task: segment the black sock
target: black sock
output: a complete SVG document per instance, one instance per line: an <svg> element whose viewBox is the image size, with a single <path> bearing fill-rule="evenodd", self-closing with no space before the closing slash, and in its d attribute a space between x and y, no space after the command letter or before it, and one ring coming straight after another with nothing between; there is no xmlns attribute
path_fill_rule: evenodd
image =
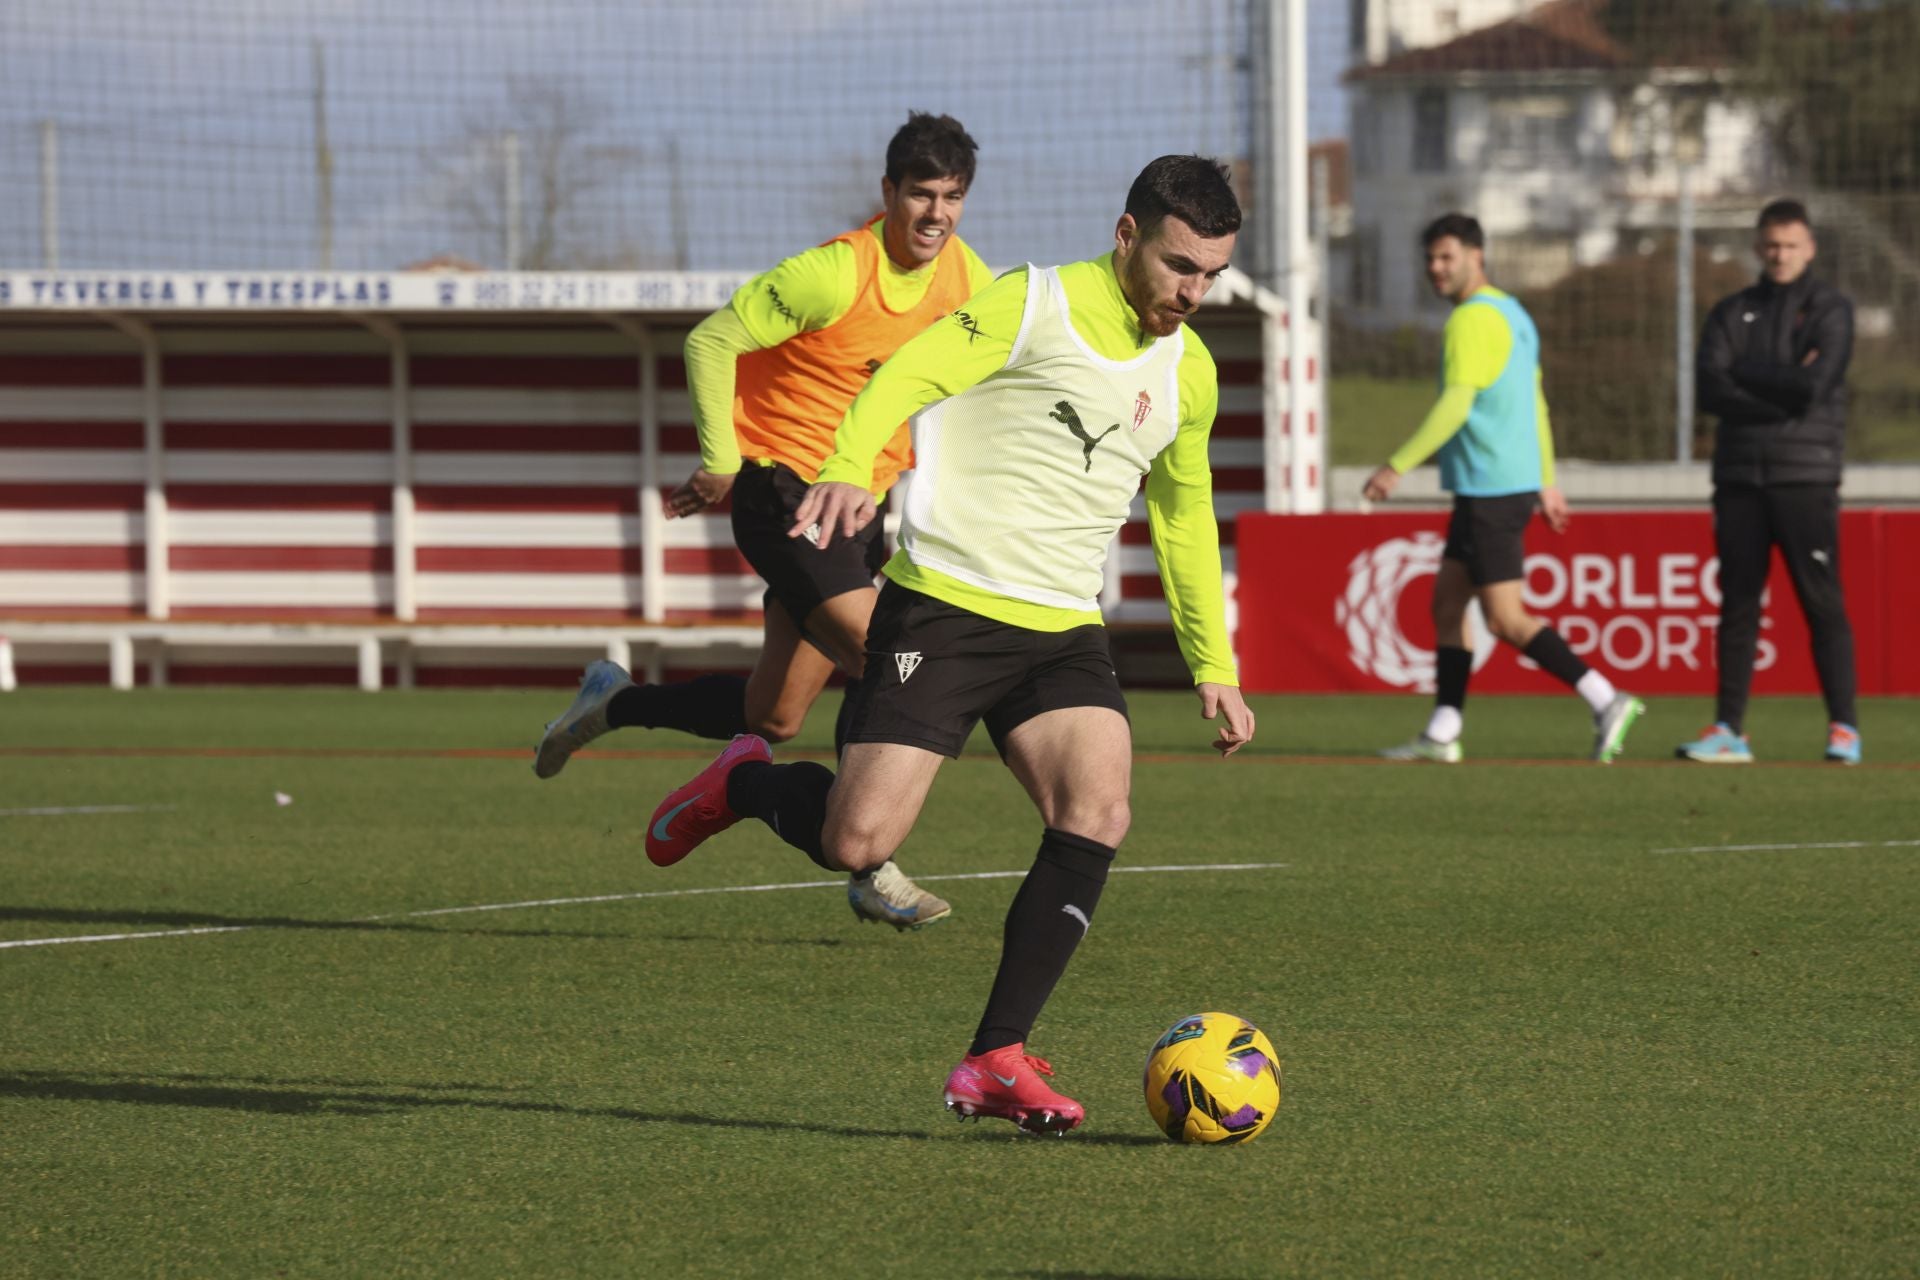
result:
<svg viewBox="0 0 1920 1280"><path fill-rule="evenodd" d="M1465 648L1441 646L1436 651L1436 705L1462 709L1472 669L1472 652Z"/></svg>
<svg viewBox="0 0 1920 1280"><path fill-rule="evenodd" d="M637 727L678 729L707 739L726 740L747 731L745 716L746 678L735 675L710 674L671 684L644 684L621 690L608 703L608 723L611 728Z"/></svg>
<svg viewBox="0 0 1920 1280"><path fill-rule="evenodd" d="M1547 626L1542 628L1524 648L1524 655L1569 686L1576 686L1591 668L1576 655L1553 627Z"/></svg>
<svg viewBox="0 0 1920 1280"><path fill-rule="evenodd" d="M817 762L803 761L779 765L749 760L733 768L727 783L727 803L736 813L761 819L784 841L803 852L824 870L840 871L826 862L821 841L827 797L834 780L833 772Z"/></svg>
<svg viewBox="0 0 1920 1280"><path fill-rule="evenodd" d="M1000 965L969 1054L978 1054L1026 1041L1033 1025L1088 928L1116 850L1072 833L1047 828L1035 862L1016 895L1006 917Z"/></svg>
<svg viewBox="0 0 1920 1280"><path fill-rule="evenodd" d="M836 756L844 750L851 725L851 712L860 684L860 679L849 679L845 685L842 702L836 720L834 737Z"/></svg>

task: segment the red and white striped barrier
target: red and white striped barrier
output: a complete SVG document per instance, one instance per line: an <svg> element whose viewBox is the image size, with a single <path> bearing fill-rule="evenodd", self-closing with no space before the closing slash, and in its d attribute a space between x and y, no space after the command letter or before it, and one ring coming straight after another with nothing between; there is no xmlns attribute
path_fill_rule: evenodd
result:
<svg viewBox="0 0 1920 1280"><path fill-rule="evenodd" d="M320 315L129 314L86 326L0 307L0 619L91 622L602 626L667 628L710 623L757 624L762 587L733 546L725 512L667 521L661 501L699 462L679 350L689 317L549 313L478 324L471 314L366 314L340 309ZM1207 308L1197 325L1221 367L1221 397L1212 450L1226 569L1233 573L1235 516L1267 505L1273 453L1266 435L1274 394L1263 374L1276 327L1250 307ZM1122 623L1167 621L1139 500L1110 565L1107 616ZM95 677L95 658L74 665L29 653L17 663L28 678ZM317 675L311 656L280 654L286 676ZM197 664L176 655L175 677Z"/></svg>

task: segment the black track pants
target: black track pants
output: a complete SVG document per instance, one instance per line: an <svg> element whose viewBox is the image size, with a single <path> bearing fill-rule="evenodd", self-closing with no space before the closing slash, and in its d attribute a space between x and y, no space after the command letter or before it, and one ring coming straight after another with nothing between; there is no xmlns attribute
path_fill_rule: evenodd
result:
<svg viewBox="0 0 1920 1280"><path fill-rule="evenodd" d="M1719 671L1717 718L1740 732L1746 709L1760 629L1761 601L1774 545L1780 548L1809 628L1813 657L1831 720L1857 726L1853 635L1843 600L1838 557L1839 489L1830 485L1785 485L1769 487L1721 487L1714 494L1714 521L1722 605L1716 646Z"/></svg>

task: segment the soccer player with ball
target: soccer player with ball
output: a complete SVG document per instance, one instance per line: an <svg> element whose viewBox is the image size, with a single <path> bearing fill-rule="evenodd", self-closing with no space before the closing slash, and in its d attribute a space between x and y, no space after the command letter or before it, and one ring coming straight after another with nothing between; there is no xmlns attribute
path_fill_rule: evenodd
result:
<svg viewBox="0 0 1920 1280"><path fill-rule="evenodd" d="M1241 213L1221 166L1200 156L1161 156L1133 182L1108 255L1063 267L1014 269L900 349L855 399L789 533L799 538L816 524L822 554L874 520L873 464L900 421L913 415L917 473L868 633L866 675L854 696L838 774L813 761L774 764L764 739L744 734L654 811L646 844L651 860L667 866L743 817L756 817L826 870L881 866L910 833L942 762L956 756L982 719L1005 763L1028 791L1044 824L1037 855L1007 914L999 968L968 1052L947 1078L944 1101L960 1114L1001 1116L1030 1131L1064 1133L1084 1120L1083 1106L1044 1083L1052 1068L1025 1048L1035 1021L1090 925L1117 848L1130 826L1131 732L1098 607L1105 559L1143 478L1155 552L1178 639L1205 718L1225 717L1214 747L1229 756L1253 738L1254 718L1241 696L1227 631L1207 443L1219 396L1214 360L1184 323L1230 261Z"/></svg>

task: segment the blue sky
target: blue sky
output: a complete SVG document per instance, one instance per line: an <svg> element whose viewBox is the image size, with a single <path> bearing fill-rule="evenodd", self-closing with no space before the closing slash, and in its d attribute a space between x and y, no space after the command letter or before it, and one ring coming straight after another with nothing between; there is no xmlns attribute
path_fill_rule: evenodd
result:
<svg viewBox="0 0 1920 1280"><path fill-rule="evenodd" d="M539 164L551 154L573 186L558 227L570 260L584 264L746 269L834 233L875 206L883 143L910 108L951 111L981 142L980 175L962 232L994 263L1079 257L1102 241L1128 180L1151 156L1176 149L1243 155L1249 119L1245 0L978 0L965 6L920 0L99 0L6 0L0 18L0 266L40 264L40 120L58 124L61 264L86 267L297 268L316 264L320 184L315 175L313 46L325 50L336 266L379 270L448 251L499 266L502 237L459 212L477 196L497 213L501 132L522 131L522 222L535 229ZM1345 132L1337 80L1346 52L1346 0L1310 0L1311 134ZM542 151L513 107L513 85L563 93L579 123L563 146Z"/></svg>

